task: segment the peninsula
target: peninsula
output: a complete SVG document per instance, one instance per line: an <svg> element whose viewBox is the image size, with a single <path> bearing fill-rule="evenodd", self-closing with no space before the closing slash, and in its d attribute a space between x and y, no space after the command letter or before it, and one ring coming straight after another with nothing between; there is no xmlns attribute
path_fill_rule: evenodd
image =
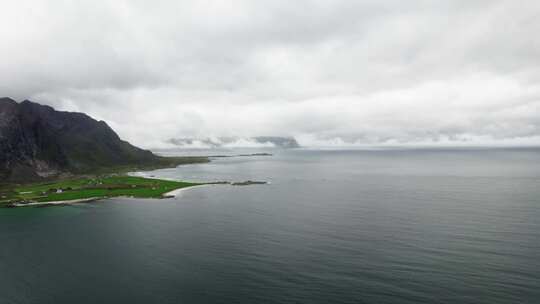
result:
<svg viewBox="0 0 540 304"><path fill-rule="evenodd" d="M0 207L10 207L33 206L82 202L114 197L157 198L164 198L168 192L175 190L204 184L205 183L182 182L138 177L121 175L111 175L107 176L97 177L75 178L66 180L23 185L17 185L9 187L0 188Z"/></svg>
<svg viewBox="0 0 540 304"><path fill-rule="evenodd" d="M166 198L173 197L172 193L177 190L192 187L204 185L226 185L237 186L260 185L268 184L264 181L252 181L250 180L239 182L220 181L216 182L189 182L165 180L124 175L111 174L103 176L71 178L66 180L18 185L8 185L0 186L0 207L23 207L61 205L89 202L107 198L118 197L149 198Z"/></svg>
<svg viewBox="0 0 540 304"><path fill-rule="evenodd" d="M206 157L164 157L134 146L123 140L103 121L98 121L83 113L58 111L53 108L27 100L19 103L9 98L0 98L0 206L38 205L49 202L85 201L110 197L127 196L143 198L157 198L170 191L200 184L188 182L170 181L127 176L121 174L131 171L175 167L182 164L203 163L211 161Z"/></svg>
<svg viewBox="0 0 540 304"><path fill-rule="evenodd" d="M85 202L113 197L158 198L169 197L168 193L178 189L207 184L251 185L267 183L258 181L201 183L164 180L131 176L124 174L131 171L148 170L171 167L188 164L209 162L211 158L242 156L271 156L266 153L244 154L230 156L190 157L163 157L137 147L122 139L103 121L98 121L83 113L57 111L51 107L42 105L26 100L20 103L8 98L0 98L0 207L42 206Z"/></svg>

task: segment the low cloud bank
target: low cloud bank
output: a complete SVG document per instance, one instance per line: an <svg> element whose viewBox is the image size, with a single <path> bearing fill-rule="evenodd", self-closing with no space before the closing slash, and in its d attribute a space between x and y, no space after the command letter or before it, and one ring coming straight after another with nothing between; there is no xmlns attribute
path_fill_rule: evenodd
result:
<svg viewBox="0 0 540 304"><path fill-rule="evenodd" d="M178 138L167 140L167 143L179 148L186 149L203 149L224 148L228 149L241 148L296 148L300 147L295 139L291 137L263 136L259 136L257 137L229 137L195 138Z"/></svg>
<svg viewBox="0 0 540 304"><path fill-rule="evenodd" d="M443 145L540 145L540 17L540 2L464 0L446 1L312 1L308 0L290 1L161 1L157 4L144 1L81 0L76 2L19 0L0 2L0 11L6 12L0 20L0 94L20 100L29 99L65 110L80 111L108 122L123 138L143 147L166 146L168 138L251 137L263 134L285 134L294 136L305 146L413 145L418 144Z"/></svg>

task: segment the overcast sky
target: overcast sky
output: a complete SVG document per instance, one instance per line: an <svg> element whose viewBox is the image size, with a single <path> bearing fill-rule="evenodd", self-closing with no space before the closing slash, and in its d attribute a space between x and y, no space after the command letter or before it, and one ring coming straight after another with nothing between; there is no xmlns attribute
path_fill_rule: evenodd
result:
<svg viewBox="0 0 540 304"><path fill-rule="evenodd" d="M291 135L308 145L479 144L540 144L540 1L302 1L280 0L174 1L52 1L2 0L0 4L0 95L48 104L62 110L81 111L108 122L123 138L148 148L161 146L164 139L176 137Z"/></svg>

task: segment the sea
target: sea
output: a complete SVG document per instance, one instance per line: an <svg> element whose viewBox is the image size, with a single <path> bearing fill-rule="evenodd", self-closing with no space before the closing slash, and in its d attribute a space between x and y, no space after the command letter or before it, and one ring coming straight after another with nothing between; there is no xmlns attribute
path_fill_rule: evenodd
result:
<svg viewBox="0 0 540 304"><path fill-rule="evenodd" d="M212 162L131 174L147 177L195 181L265 181L269 184L244 186L210 185L181 191L172 199L109 199L98 202L59 207L0 209L0 304L51 303L337 303L540 303L540 150L535 148L467 149L373 149L367 150L261 149L253 152L269 152L271 156L215 157ZM168 155L213 154L208 151L166 151ZM235 155L242 154L231 150L218 154Z"/></svg>

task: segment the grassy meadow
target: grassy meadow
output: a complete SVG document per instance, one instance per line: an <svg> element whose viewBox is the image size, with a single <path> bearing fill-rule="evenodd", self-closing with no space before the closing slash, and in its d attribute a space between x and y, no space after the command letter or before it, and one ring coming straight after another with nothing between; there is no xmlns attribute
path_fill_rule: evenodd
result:
<svg viewBox="0 0 540 304"><path fill-rule="evenodd" d="M121 175L87 178L80 178L60 181L23 185L16 185L6 186L0 189L0 206L15 202L41 202L64 201L101 197L111 197L126 196L140 198L161 198L164 194L173 190L193 186L200 185L199 183L183 182L154 179Z"/></svg>

